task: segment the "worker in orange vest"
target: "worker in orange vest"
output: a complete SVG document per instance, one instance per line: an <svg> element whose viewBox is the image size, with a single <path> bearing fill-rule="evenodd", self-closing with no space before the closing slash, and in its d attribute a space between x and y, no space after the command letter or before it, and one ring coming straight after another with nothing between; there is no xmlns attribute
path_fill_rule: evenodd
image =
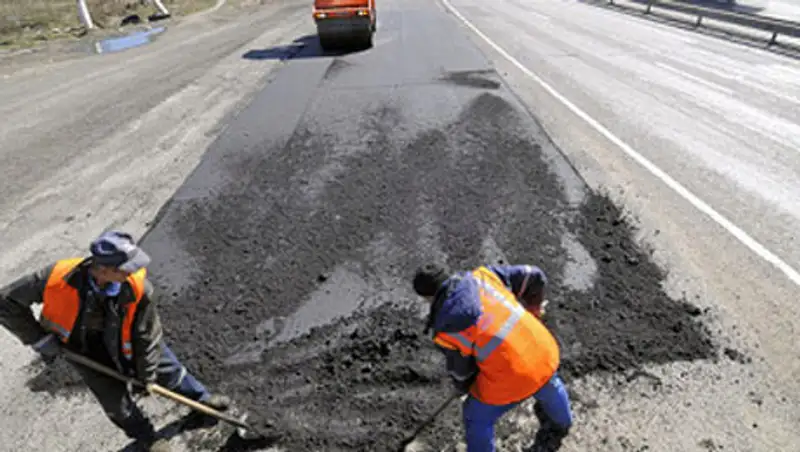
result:
<svg viewBox="0 0 800 452"><path fill-rule="evenodd" d="M468 452L494 452L494 425L501 416L531 396L537 401L535 408L541 424L540 436L558 444L572 426L572 413L566 388L557 373L560 361L558 342L540 320L545 308L544 292L546 277L540 268L526 265L498 265L482 266L471 271L452 274L444 265L432 263L419 268L413 278L413 286L416 293L431 303L426 332L433 330L433 341L445 355L448 372L456 388L468 395L463 404L463 419Z"/></svg>
<svg viewBox="0 0 800 452"><path fill-rule="evenodd" d="M156 308L152 286L146 277L146 267L151 260L127 233L112 231L100 235L90 246L91 256L61 260L0 290L0 322L24 344L32 346L48 364L57 358L62 347L84 355L99 363L148 383L155 382L191 399L202 402L218 410L226 410L231 402L227 397L212 394L184 367L164 341L162 326ZM151 451L165 452L169 450L167 439L158 439L152 424L136 405L126 384L77 364L77 369L111 421L129 436L148 446ZM40 319L36 320L30 308L35 304L43 304Z"/></svg>

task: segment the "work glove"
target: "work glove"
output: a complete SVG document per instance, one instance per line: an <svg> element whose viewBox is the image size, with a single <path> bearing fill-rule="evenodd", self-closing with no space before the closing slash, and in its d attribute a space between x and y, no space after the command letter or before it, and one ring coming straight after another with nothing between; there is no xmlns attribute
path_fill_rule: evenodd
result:
<svg viewBox="0 0 800 452"><path fill-rule="evenodd" d="M152 395L145 385L156 382L156 372L151 373L144 378L138 377L137 372L133 369L126 369L125 375L131 379L126 384L126 389L131 396L142 398ZM133 382L135 381L144 383L144 386Z"/></svg>
<svg viewBox="0 0 800 452"><path fill-rule="evenodd" d="M151 394L147 387L145 386L136 385L131 383L127 383L129 393L134 396L140 398L144 398L150 396Z"/></svg>
<svg viewBox="0 0 800 452"><path fill-rule="evenodd" d="M542 318L545 315L546 311L546 307L549 303L549 300L543 300L539 305L535 305L531 306L528 308L529 312L530 312L538 318Z"/></svg>
<svg viewBox="0 0 800 452"><path fill-rule="evenodd" d="M476 378L477 374L472 377L466 380L459 380L451 376L451 381L455 391L461 395L468 393L470 389Z"/></svg>
<svg viewBox="0 0 800 452"><path fill-rule="evenodd" d="M41 357L46 364L52 364L61 353L61 345L58 338L53 334L48 334L31 346Z"/></svg>

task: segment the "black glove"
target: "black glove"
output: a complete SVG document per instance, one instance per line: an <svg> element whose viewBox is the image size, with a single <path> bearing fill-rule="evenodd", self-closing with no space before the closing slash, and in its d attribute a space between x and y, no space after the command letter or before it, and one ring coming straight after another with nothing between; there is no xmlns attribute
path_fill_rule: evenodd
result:
<svg viewBox="0 0 800 452"><path fill-rule="evenodd" d="M456 391L460 394L464 394L468 393L471 387L474 382L477 374L465 380L461 381L451 376L451 381Z"/></svg>
<svg viewBox="0 0 800 452"><path fill-rule="evenodd" d="M537 306L541 304L545 299L545 291L542 289L535 290L534 288L528 287L525 292L521 294L517 297L520 303L524 306Z"/></svg>
<svg viewBox="0 0 800 452"><path fill-rule="evenodd" d="M42 358L45 363L50 364L54 362L57 357L61 354L61 345L59 339L53 334L48 334L31 346Z"/></svg>
<svg viewBox="0 0 800 452"><path fill-rule="evenodd" d="M152 393L148 390L146 386L141 386L137 384L128 383L128 389L130 394L134 396L142 398L147 397Z"/></svg>
<svg viewBox="0 0 800 452"><path fill-rule="evenodd" d="M130 381L126 385L129 393L133 396L142 397L146 397L152 395L146 386L150 383L155 383L156 379L156 375L152 374L147 378L143 380L136 378L136 373L132 370L127 371L127 375L137 381L141 381L144 385L134 383Z"/></svg>

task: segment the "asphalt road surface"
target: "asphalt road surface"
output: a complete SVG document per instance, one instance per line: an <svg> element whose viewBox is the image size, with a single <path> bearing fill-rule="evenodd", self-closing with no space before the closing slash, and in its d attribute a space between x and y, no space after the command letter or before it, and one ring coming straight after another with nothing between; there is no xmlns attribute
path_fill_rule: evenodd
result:
<svg viewBox="0 0 800 452"><path fill-rule="evenodd" d="M3 127L4 166L20 176L20 188L8 185L2 261L4 278L66 252L76 252L103 227L122 225L141 235L145 223L152 225L142 242L155 260L151 269L170 343L208 386L229 393L256 424L281 435L274 444L237 444L225 428L187 432L172 442L186 450L390 450L447 396L440 358L422 334L424 307L414 300L408 278L422 259L440 258L461 269L487 262L534 263L550 275L551 325L562 345L564 375L574 398L577 426L561 450L789 450L798 440L798 344L791 339L799 312L792 304L798 289L788 278L620 151L619 147L552 95L554 88L793 267L800 258L791 246L798 217L795 185L800 67L796 61L579 3L454 0L444 5L420 0L382 2L374 49L340 55L322 55L301 4L289 25L269 6L245 20L251 28L229 25L230 49L220 49L221 65L199 52L192 63L177 41L137 53L151 72L171 58L197 70L198 82L173 89L198 101L186 111L182 99L139 106L118 121L138 133L118 136L115 145L67 144L75 168L84 168L84 177L73 176L57 161L41 166L39 155L52 156L57 144L79 141L91 126L44 122L20 135L19 124L39 118L37 106L19 100L5 114L29 108ZM0 391L4 427L0 442L14 450L116 450L125 444L75 382L41 370L26 350L4 336ZM528 403L508 415L498 430L501 450L535 450L537 422ZM165 111L182 120L193 150L174 145L162 151L184 163L143 164L161 155L151 140L165 124L152 111ZM448 450L460 442L459 412L454 405L414 444L419 451ZM228 109L196 118L216 103L205 92L226 76L236 78ZM133 154L142 170L115 185L96 164L118 169ZM246 108L228 117L278 60L286 58ZM200 159L200 151L222 130L155 221L155 211ZM42 88L20 76L2 97ZM109 151L140 139L136 153L118 151L117 164L105 163ZM142 207L108 217L126 203L126 197L146 201ZM602 187L639 220L634 220L596 190ZM277 27L251 42L262 20ZM472 33L463 20L473 23L494 45ZM54 181L64 181L70 196L53 191ZM145 180L160 184L151 199ZM103 104L122 101L108 93ZM645 237L654 251L636 244Z"/></svg>

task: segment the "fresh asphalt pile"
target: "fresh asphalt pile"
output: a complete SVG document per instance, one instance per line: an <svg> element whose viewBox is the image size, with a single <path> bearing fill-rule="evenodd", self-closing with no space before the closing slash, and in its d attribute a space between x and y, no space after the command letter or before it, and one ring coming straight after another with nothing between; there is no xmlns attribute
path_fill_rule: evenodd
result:
<svg viewBox="0 0 800 452"><path fill-rule="evenodd" d="M588 192L538 126L520 107L477 51L468 49L449 22L422 9L391 13L382 27L387 42L381 50L323 60L299 54L302 64L289 64L231 124L160 217L143 242L153 257L151 276L159 292L162 318L172 347L209 386L232 396L254 424L282 435L276 444L286 450L363 451L391 450L448 396L449 386L439 354L422 331L425 308L413 295L408 279L424 259L441 258L459 270L490 262L539 264L549 276L550 324L562 345L562 372L567 382L588 373L621 373L652 363L713 358L717 349L702 323L703 313L688 303L671 300L662 289L663 273L634 242L632 227L605 197ZM436 451L460 438L459 411L452 406L423 437ZM451 49L424 30L446 33L457 41ZM415 33L400 34L401 22L414 23ZM418 51L413 58L384 58ZM231 443L227 450L245 448Z"/></svg>
<svg viewBox="0 0 800 452"><path fill-rule="evenodd" d="M176 202L158 227L167 227L197 268L197 274L161 308L174 347L209 384L230 394L251 414L254 423L283 435L278 444L290 450L386 450L396 445L447 396L448 384L440 357L422 332L424 309L406 286L413 268L431 254L430 243L421 245L418 238L431 228L439 229L437 244L456 269L482 264L485 238L490 235L511 263L538 263L550 276L550 324L563 346L562 372L567 380L592 372L621 372L649 363L709 358L716 352L692 305L671 300L660 288L664 275L633 241L633 230L605 197L587 193L581 202L569 201L562 184L543 157L542 145L524 129L532 124L516 107L498 94L476 94L452 123L407 140L391 136L402 120L402 112L385 105L365 116L373 119L362 124L370 150L336 156L325 143L333 137L314 130L313 122L305 119L285 145L251 154L230 165L239 177L201 199ZM329 284L338 265L348 262L362 280L382 288L394 284L397 297L377 303L362 302L363 309L279 343L257 348L248 361L226 362L243 344L268 343L280 327L264 328L264 320L288 318L314 292ZM584 248L596 266L587 289L565 283L568 251L562 239L567 233ZM423 435L426 443L441 447L459 437L458 411L454 409ZM151 233L146 245L156 253L176 245L162 246ZM311 197L307 191L317 178L326 180L324 188ZM376 253L369 244L379 243Z"/></svg>

